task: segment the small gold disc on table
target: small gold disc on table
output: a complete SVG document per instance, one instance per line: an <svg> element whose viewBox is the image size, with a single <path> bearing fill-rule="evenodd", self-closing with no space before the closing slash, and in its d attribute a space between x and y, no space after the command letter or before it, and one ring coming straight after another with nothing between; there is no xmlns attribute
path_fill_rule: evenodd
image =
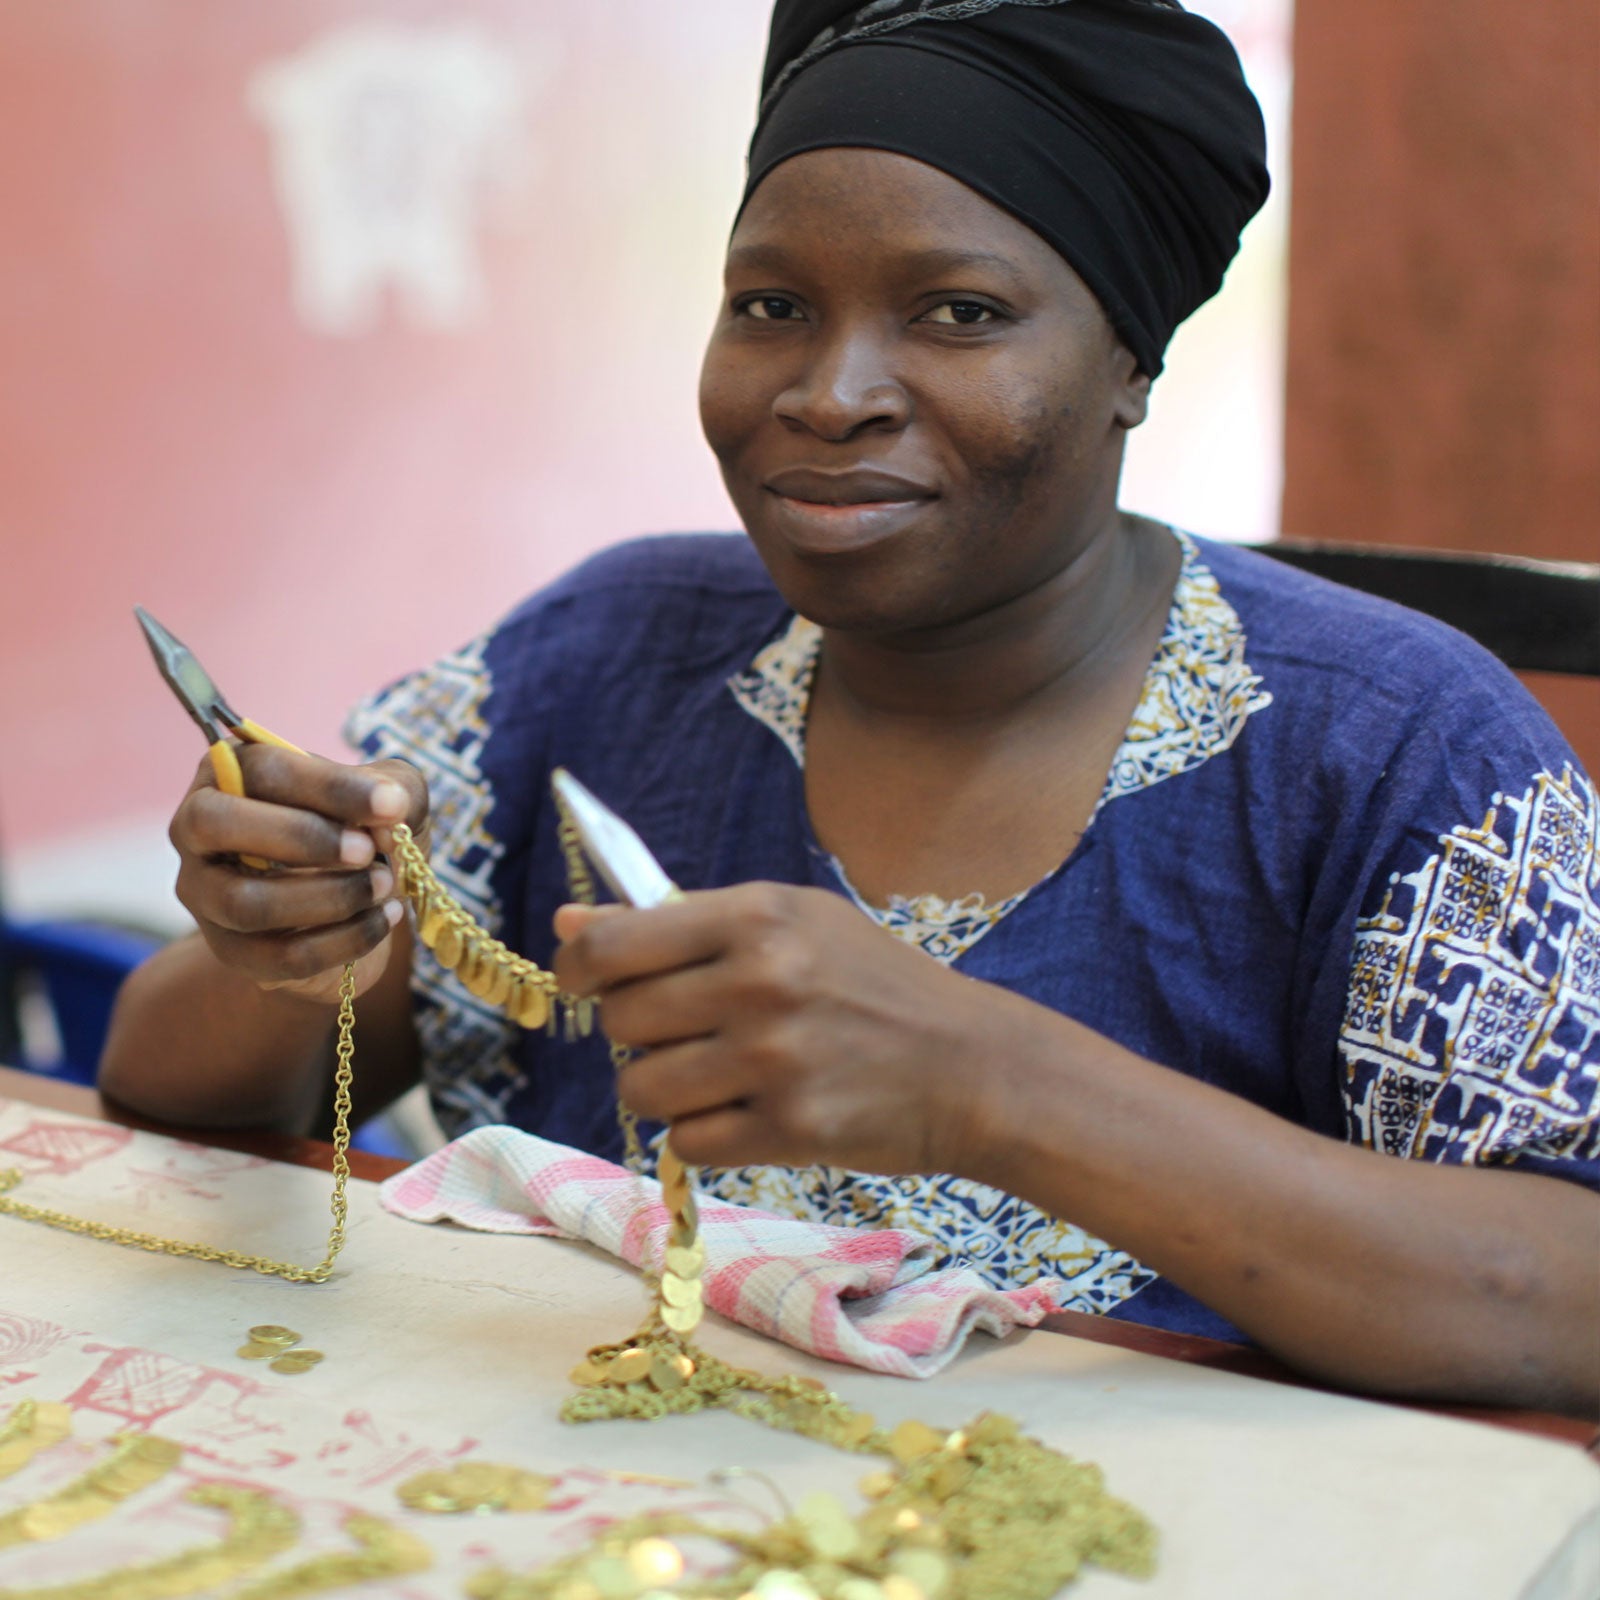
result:
<svg viewBox="0 0 1600 1600"><path fill-rule="evenodd" d="M522 1511L542 1509L548 1502L555 1480L517 1468L484 1462L465 1462L448 1469L421 1473L401 1484L396 1492L401 1502L413 1510L447 1514L509 1510Z"/></svg>
<svg viewBox="0 0 1600 1600"><path fill-rule="evenodd" d="M236 1349L236 1356L248 1360L265 1360L277 1358L285 1353L284 1347L271 1344L252 1342Z"/></svg>
<svg viewBox="0 0 1600 1600"><path fill-rule="evenodd" d="M258 1325L249 1329L249 1337L253 1342L286 1348L299 1343L302 1337L297 1331L280 1325Z"/></svg>

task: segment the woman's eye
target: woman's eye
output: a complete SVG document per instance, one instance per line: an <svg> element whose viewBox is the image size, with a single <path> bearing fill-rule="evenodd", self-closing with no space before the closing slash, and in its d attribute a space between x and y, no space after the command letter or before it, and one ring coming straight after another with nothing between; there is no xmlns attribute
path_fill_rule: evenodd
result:
<svg viewBox="0 0 1600 1600"><path fill-rule="evenodd" d="M945 324L972 325L994 320L995 314L991 308L979 302L967 300L952 300L940 304L926 314L926 320Z"/></svg>
<svg viewBox="0 0 1600 1600"><path fill-rule="evenodd" d="M785 321L797 318L800 310L793 301L781 296L760 296L740 304L738 308L742 314L761 320Z"/></svg>

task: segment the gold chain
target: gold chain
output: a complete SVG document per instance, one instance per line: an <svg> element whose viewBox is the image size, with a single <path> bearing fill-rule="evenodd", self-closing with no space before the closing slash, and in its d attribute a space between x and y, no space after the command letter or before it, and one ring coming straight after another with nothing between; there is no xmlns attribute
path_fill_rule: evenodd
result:
<svg viewBox="0 0 1600 1600"><path fill-rule="evenodd" d="M346 964L341 981L337 1030L333 1143L333 1189L330 1201L331 1225L323 1261L309 1268L259 1255L175 1239L95 1221L9 1198L9 1194L23 1179L18 1169L0 1170L0 1213L66 1232L145 1251L215 1263L299 1283L322 1283L331 1276L333 1265L345 1243L348 1201L351 1088L353 1078L355 974L353 964Z"/></svg>
<svg viewBox="0 0 1600 1600"><path fill-rule="evenodd" d="M575 1024L586 1034L592 1023L592 1002L562 995L553 974L512 951L478 923L440 881L405 823L394 827L392 857L397 890L414 904L418 937L445 969L454 972L472 995L502 1009L515 1022L528 1029L555 1028L558 1000L566 1015L569 1037Z"/></svg>
<svg viewBox="0 0 1600 1600"><path fill-rule="evenodd" d="M557 1003L565 1016L568 1036L592 1031L593 1002L562 994L553 975L496 941L443 887L406 824L393 829L393 860L397 887L414 905L419 937L447 969L455 972L474 996L505 1009L512 1020L527 1028L555 1027ZM347 963L340 986L334 1083L333 1188L330 1202L331 1226L323 1261L310 1268L246 1252L185 1241L86 1219L8 1197L23 1179L19 1169L0 1169L0 1213L63 1231L145 1251L209 1262L298 1283L327 1282L346 1240L354 1046L355 968Z"/></svg>

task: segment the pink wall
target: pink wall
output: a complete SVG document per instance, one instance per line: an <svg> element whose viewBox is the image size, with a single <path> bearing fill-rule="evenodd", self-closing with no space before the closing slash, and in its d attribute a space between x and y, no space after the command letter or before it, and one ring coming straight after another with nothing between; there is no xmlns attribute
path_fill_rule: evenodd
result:
<svg viewBox="0 0 1600 1600"><path fill-rule="evenodd" d="M0 834L8 848L43 842L114 816L169 808L201 752L198 737L154 675L129 610L141 601L193 645L240 708L294 740L333 752L342 709L367 688L463 640L582 553L633 531L732 524L693 412L695 366L716 296L716 261L739 179L766 9L760 0L607 0L603 7L467 0L450 5L294 0L244 6L177 0L57 0L7 8L0 26L0 554ZM311 330L291 305L289 235L273 188L268 129L246 101L252 74L355 18L416 24L477 24L529 92L519 156L533 165L477 231L488 291L484 315L448 331L421 329L388 308L375 331L337 336Z"/></svg>

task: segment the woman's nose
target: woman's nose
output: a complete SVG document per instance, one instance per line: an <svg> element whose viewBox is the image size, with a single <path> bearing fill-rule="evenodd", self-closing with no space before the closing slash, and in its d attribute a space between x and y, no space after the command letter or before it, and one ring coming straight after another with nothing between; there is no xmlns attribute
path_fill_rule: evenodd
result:
<svg viewBox="0 0 1600 1600"><path fill-rule="evenodd" d="M909 396L890 370L881 341L859 334L838 336L816 347L801 373L775 398L774 413L780 421L801 427L828 441L841 442L866 427L901 428L909 418Z"/></svg>

